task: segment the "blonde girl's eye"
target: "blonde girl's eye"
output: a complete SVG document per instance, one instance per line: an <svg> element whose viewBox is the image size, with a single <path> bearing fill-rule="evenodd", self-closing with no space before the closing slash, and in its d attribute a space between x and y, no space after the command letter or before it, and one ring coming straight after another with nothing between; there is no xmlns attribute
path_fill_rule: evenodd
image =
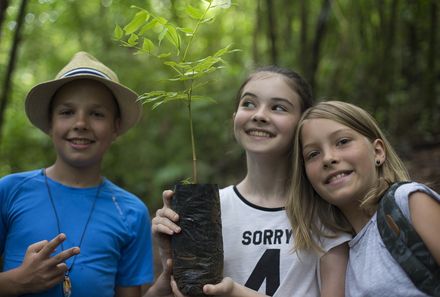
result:
<svg viewBox="0 0 440 297"><path fill-rule="evenodd" d="M303 157L305 161L308 161L313 159L320 154L319 153L319 152L315 150L313 151L311 151L305 152Z"/></svg>
<svg viewBox="0 0 440 297"><path fill-rule="evenodd" d="M336 144L338 146L340 146L348 144L350 141L351 143L351 139L347 138L342 138L338 140Z"/></svg>

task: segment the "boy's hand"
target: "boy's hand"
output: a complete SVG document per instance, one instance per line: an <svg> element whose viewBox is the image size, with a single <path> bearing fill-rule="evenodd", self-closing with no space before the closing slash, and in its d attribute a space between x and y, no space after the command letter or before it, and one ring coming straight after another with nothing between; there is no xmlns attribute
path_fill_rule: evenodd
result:
<svg viewBox="0 0 440 297"><path fill-rule="evenodd" d="M14 276L15 281L19 284L24 293L32 293L44 291L51 288L57 284L63 281L65 272L68 270L67 266L64 262L71 257L80 253L80 249L78 247L74 247L61 252L55 256L51 256L55 251L56 249L66 238L65 234L61 233L49 242L46 240L35 243L29 246L27 249L22 265L15 269Z"/></svg>
<svg viewBox="0 0 440 297"><path fill-rule="evenodd" d="M159 245L159 249L162 265L165 268L167 260L172 258L171 245L171 238L170 236L181 231L180 227L176 223L179 219L179 215L170 208L171 204L171 200L174 194L172 190L167 190L163 192L163 207L157 211L155 216L152 221L152 230L154 235L158 240Z"/></svg>

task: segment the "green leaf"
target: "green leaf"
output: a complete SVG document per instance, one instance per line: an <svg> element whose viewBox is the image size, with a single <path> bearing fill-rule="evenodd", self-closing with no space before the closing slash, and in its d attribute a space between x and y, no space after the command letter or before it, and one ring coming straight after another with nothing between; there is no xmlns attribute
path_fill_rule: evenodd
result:
<svg viewBox="0 0 440 297"><path fill-rule="evenodd" d="M142 95L139 97L139 101L146 103L153 104L152 109L154 109L158 107L162 104L167 102L179 100L186 100L188 95L183 92L174 92L158 91L154 91L152 92L146 93Z"/></svg>
<svg viewBox="0 0 440 297"><path fill-rule="evenodd" d="M144 34L148 31L155 27L158 23L156 19L155 18L153 19L142 27L139 31L139 35L143 35Z"/></svg>
<svg viewBox="0 0 440 297"><path fill-rule="evenodd" d="M185 69L189 69L191 66L186 63L171 61L167 61L163 63L166 65L172 67L178 68L183 70Z"/></svg>
<svg viewBox="0 0 440 297"><path fill-rule="evenodd" d="M162 25L164 25L168 23L168 20L162 17L156 17L157 22L161 24Z"/></svg>
<svg viewBox="0 0 440 297"><path fill-rule="evenodd" d="M124 33L122 29L119 25L116 25L114 30L114 34L113 35L114 39L119 40L123 37Z"/></svg>
<svg viewBox="0 0 440 297"><path fill-rule="evenodd" d="M133 46L137 45L138 44L137 40L140 38L135 34L133 32L133 35L132 33L127 41L128 45Z"/></svg>
<svg viewBox="0 0 440 297"><path fill-rule="evenodd" d="M180 36L174 26L167 24L166 27L168 29L166 33L166 37L177 50L178 54L180 50Z"/></svg>
<svg viewBox="0 0 440 297"><path fill-rule="evenodd" d="M167 33L168 32L168 28L164 26L158 37L159 45L160 45L163 39Z"/></svg>
<svg viewBox="0 0 440 297"><path fill-rule="evenodd" d="M190 28L178 27L177 30L178 30L185 33L186 36L192 36L194 33L194 29Z"/></svg>
<svg viewBox="0 0 440 297"><path fill-rule="evenodd" d="M225 47L217 51L214 55L216 57L221 57L221 56L230 52L229 49L231 46L231 44L230 44Z"/></svg>
<svg viewBox="0 0 440 297"><path fill-rule="evenodd" d="M170 52L166 52L168 53L163 53L158 55L157 57L163 59L161 58L166 58L172 55L171 54Z"/></svg>
<svg viewBox="0 0 440 297"><path fill-rule="evenodd" d="M146 52L150 53L154 50L155 46L153 42L149 39L148 38L144 38L143 41L142 50L146 51Z"/></svg>
<svg viewBox="0 0 440 297"><path fill-rule="evenodd" d="M211 18L207 18L201 21L202 24L207 23L213 22L215 19L215 17L209 17Z"/></svg>
<svg viewBox="0 0 440 297"><path fill-rule="evenodd" d="M144 22L145 22L149 19L149 15L148 11L144 10L140 11L139 11L130 22L131 23L127 24L124 28L125 34L128 35L134 32L140 28Z"/></svg>
<svg viewBox="0 0 440 297"><path fill-rule="evenodd" d="M203 17L204 13L204 11L200 9L194 7L190 5L187 5L185 9L185 11L190 17L194 19L199 20Z"/></svg>

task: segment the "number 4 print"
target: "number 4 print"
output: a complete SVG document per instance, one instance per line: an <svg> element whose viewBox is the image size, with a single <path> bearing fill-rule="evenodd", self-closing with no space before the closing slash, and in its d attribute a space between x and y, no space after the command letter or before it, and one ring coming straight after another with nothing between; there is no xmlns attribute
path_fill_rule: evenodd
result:
<svg viewBox="0 0 440 297"><path fill-rule="evenodd" d="M252 273L246 283L245 286L254 290L258 291L265 279L266 281L266 295L272 296L278 288L280 283L280 249L268 249L263 255L258 262L255 267Z"/></svg>

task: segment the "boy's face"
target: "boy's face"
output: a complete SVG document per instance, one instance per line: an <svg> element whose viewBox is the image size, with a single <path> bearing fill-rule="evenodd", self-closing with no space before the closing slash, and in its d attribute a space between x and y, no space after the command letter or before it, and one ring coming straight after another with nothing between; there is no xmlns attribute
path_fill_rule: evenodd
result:
<svg viewBox="0 0 440 297"><path fill-rule="evenodd" d="M51 126L50 134L57 154L57 162L61 162L68 166L85 169L93 167L100 166L104 154L118 135L119 121L117 117L117 106L112 94L104 85L96 81L90 80L76 80L65 85L58 90L52 101Z"/></svg>

